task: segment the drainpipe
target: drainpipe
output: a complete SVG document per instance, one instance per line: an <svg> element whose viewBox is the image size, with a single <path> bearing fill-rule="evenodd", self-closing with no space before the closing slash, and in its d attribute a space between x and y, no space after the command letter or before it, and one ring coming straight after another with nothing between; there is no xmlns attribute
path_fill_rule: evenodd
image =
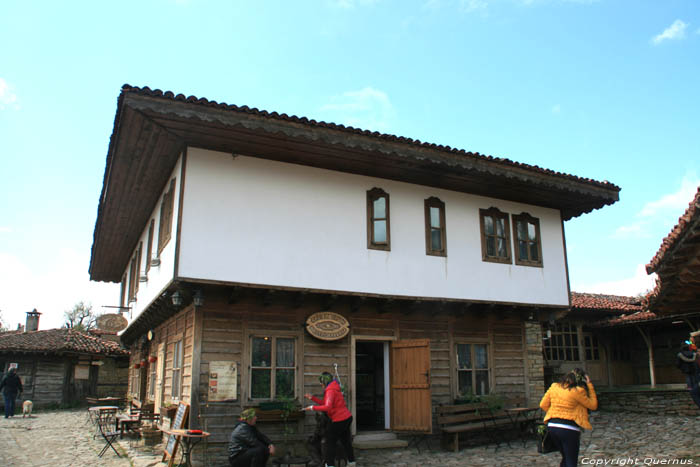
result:
<svg viewBox="0 0 700 467"><path fill-rule="evenodd" d="M656 387L654 365L654 358L653 351L652 342L650 334L645 333L641 327L637 325L635 328L639 331L643 338L648 348L649 364L651 387L654 388Z"/></svg>

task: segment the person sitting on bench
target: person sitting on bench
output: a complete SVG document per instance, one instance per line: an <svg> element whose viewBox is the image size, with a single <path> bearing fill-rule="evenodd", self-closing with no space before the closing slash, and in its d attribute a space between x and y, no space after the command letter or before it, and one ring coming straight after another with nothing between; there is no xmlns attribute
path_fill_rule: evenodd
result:
<svg viewBox="0 0 700 467"><path fill-rule="evenodd" d="M229 459L231 467L264 467L270 455L274 455L275 448L270 439L259 431L256 427L257 415L252 407L241 412L239 421L235 426L231 434L228 448L229 452Z"/></svg>

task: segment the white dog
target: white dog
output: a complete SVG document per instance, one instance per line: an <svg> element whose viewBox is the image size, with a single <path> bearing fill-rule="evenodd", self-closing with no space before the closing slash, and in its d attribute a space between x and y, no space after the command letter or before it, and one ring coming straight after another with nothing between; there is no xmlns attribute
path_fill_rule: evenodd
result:
<svg viewBox="0 0 700 467"><path fill-rule="evenodd" d="M30 400L25 400L23 403L23 418L28 415L31 419L31 415L33 407L33 402Z"/></svg>

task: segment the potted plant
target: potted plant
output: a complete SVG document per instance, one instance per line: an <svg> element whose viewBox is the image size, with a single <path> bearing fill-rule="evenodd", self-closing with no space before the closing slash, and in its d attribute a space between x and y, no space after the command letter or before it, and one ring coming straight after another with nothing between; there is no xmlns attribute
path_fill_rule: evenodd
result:
<svg viewBox="0 0 700 467"><path fill-rule="evenodd" d="M295 398L288 396L282 396L278 398L281 409L281 416L284 426L283 434L286 451L283 457L288 461L292 456L292 446L289 441L289 435L295 432L290 423L291 420L295 419L300 412L301 405Z"/></svg>

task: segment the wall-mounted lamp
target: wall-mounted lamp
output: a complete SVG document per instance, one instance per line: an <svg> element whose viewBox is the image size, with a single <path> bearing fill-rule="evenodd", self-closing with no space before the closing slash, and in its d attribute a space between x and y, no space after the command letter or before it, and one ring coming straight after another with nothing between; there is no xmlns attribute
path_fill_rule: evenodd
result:
<svg viewBox="0 0 700 467"><path fill-rule="evenodd" d="M199 289L194 292L193 298L193 302L195 306L203 306L204 302L203 294L201 290Z"/></svg>
<svg viewBox="0 0 700 467"><path fill-rule="evenodd" d="M183 302L183 298L179 291L175 291L171 296L171 300L173 305L176 306L181 306Z"/></svg>

